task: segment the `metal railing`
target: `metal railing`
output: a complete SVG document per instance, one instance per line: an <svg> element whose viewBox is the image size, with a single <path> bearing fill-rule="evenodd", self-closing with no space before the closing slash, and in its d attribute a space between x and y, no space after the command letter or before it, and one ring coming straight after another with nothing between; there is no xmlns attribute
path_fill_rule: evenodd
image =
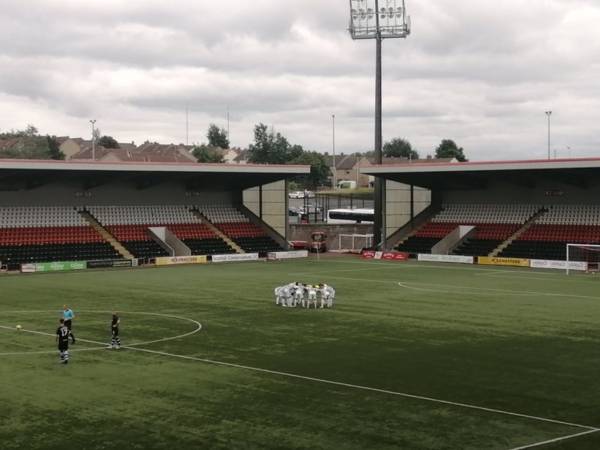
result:
<svg viewBox="0 0 600 450"><path fill-rule="evenodd" d="M342 193L334 193L320 194L318 193L311 197L306 196L302 199L289 199L289 207L290 223L326 223L327 211L334 209L341 209L374 208L374 198L372 193L364 193L356 194L350 193L346 194Z"/></svg>

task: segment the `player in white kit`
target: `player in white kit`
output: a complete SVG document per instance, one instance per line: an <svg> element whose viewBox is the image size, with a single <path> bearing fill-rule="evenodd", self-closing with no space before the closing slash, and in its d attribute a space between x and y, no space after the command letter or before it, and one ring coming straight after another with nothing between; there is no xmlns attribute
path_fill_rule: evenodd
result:
<svg viewBox="0 0 600 450"><path fill-rule="evenodd" d="M281 304L284 308L285 307L291 306L292 302L292 297L290 289L288 286L283 286L281 290L281 298L282 296Z"/></svg>
<svg viewBox="0 0 600 450"><path fill-rule="evenodd" d="M327 285L328 284L322 284L321 291L321 308L325 308L323 307L326 306L331 309L333 306L333 302L335 295L335 291L332 287Z"/></svg>
<svg viewBox="0 0 600 450"><path fill-rule="evenodd" d="M315 285L308 285L307 287L308 301L308 306L306 307L310 308L311 304L316 308L317 308L317 289Z"/></svg>
<svg viewBox="0 0 600 450"><path fill-rule="evenodd" d="M278 305L282 304L282 299L283 301L282 294L281 296L283 287L281 286L274 288L275 302L275 304Z"/></svg>
<svg viewBox="0 0 600 450"><path fill-rule="evenodd" d="M302 285L301 284L296 282L291 285L291 290L293 298L292 301L292 306L295 307L299 305L302 301L304 293L304 289Z"/></svg>

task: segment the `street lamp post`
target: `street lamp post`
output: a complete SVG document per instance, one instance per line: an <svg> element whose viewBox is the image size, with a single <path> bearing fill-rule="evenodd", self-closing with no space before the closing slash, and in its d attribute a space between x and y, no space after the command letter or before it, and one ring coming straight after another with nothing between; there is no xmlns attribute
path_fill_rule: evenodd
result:
<svg viewBox="0 0 600 450"><path fill-rule="evenodd" d="M410 33L410 17L406 16L405 0L350 0L351 17L349 30L352 38L356 40L365 39L374 39L376 43L376 73L375 104L375 164L382 164L382 43L383 39L406 38ZM385 250L387 234L385 220L386 216L385 191L385 182L379 177L375 177L375 183L374 204L375 208L374 221L374 242L381 250ZM380 8L380 4L386 5Z"/></svg>
<svg viewBox="0 0 600 450"><path fill-rule="evenodd" d="M548 125L548 144L547 142L548 150L548 159L551 159L551 149L550 151L551 145L551 130L550 125L551 121L550 121L552 113L552 111L546 111L545 113L547 117Z"/></svg>
<svg viewBox="0 0 600 450"><path fill-rule="evenodd" d="M230 114L229 105L227 105L227 112L226 116L227 120L227 138L229 142L230 148L231 148L230 128Z"/></svg>
<svg viewBox="0 0 600 450"><path fill-rule="evenodd" d="M333 184L333 190L337 189L337 179L336 156L336 147L335 124L335 114L333 114L332 117L332 162Z"/></svg>
<svg viewBox="0 0 600 450"><path fill-rule="evenodd" d="M88 121L91 123L92 127L92 158L95 162L96 157L95 154L95 127L96 119Z"/></svg>

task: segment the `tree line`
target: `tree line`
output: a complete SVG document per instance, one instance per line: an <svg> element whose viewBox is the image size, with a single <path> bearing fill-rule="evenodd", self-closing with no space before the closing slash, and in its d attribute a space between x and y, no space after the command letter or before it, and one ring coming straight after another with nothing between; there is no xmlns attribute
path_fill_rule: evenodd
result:
<svg viewBox="0 0 600 450"><path fill-rule="evenodd" d="M309 175L299 177L295 181L300 185L310 188L326 185L331 175L329 155L304 149L301 145L291 143L280 133L268 128L266 124L260 123L254 127L254 142L249 145L247 159L249 163L270 164L288 164L311 165L311 171ZM211 123L206 134L209 143L195 146L193 152L198 161L202 163L223 163L224 161L222 149L228 149L230 144L226 130ZM383 145L383 157L403 158L411 160L419 159L419 153L408 140L401 138L394 138ZM452 158L462 162L467 161L463 148L458 146L453 140L445 139L433 150L435 159ZM362 153L354 153L355 156L373 157L374 151Z"/></svg>
<svg viewBox="0 0 600 450"><path fill-rule="evenodd" d="M0 141L12 141L8 146L0 146L0 158L9 159L47 159L62 160L66 157L60 150L60 146L55 136L45 135L40 135L36 127L32 125L28 125L24 130L12 130L0 133Z"/></svg>
<svg viewBox="0 0 600 450"><path fill-rule="evenodd" d="M297 177L296 183L307 188L315 188L328 184L330 175L330 155L304 149L301 145L290 143L286 137L260 122L254 128L254 141L249 146L247 152L247 162L262 164L286 164L309 165L311 169L310 174ZM40 135L36 127L30 124L25 130L12 130L0 134L0 140L14 139L13 143L5 148L0 146L0 158L43 159L53 159L60 160L65 158L55 136ZM230 148L230 141L226 130L211 123L206 133L207 143L194 146L192 152L197 161L203 163L225 163L223 151ZM391 158L420 159L420 154L406 138L395 138L384 143L382 156ZM467 161L463 148L458 146L453 140L445 139L434 149L434 159L453 158L462 162ZM100 130L96 129L95 138L97 145L107 148L119 148L118 141L111 136L101 134ZM374 156L373 150L362 153L355 153L354 156L370 158Z"/></svg>

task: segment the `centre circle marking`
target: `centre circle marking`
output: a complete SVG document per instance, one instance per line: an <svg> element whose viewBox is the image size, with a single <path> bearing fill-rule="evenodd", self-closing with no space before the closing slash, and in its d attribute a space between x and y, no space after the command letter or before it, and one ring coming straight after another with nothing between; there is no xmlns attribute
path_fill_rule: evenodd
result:
<svg viewBox="0 0 600 450"><path fill-rule="evenodd" d="M129 344L122 346L123 348L132 347L136 347L175 340L191 336L202 330L202 324L196 320L185 317L169 314L154 313L134 311L119 311L126 314L152 316L189 322L197 326L194 330L180 335L153 340ZM56 313L60 314L60 310L30 310L26 311L1 311L0 315L19 314L37 314ZM13 356L39 354L55 354L57 350L36 351L10 352L0 353L0 356ZM80 348L69 349L75 352L105 350L108 346L104 344L100 347ZM84 310L79 310L79 313L86 314L112 314L112 311ZM44 333L31 330L24 330L20 332L54 336L50 333ZM13 330L13 327L0 326L0 328Z"/></svg>

